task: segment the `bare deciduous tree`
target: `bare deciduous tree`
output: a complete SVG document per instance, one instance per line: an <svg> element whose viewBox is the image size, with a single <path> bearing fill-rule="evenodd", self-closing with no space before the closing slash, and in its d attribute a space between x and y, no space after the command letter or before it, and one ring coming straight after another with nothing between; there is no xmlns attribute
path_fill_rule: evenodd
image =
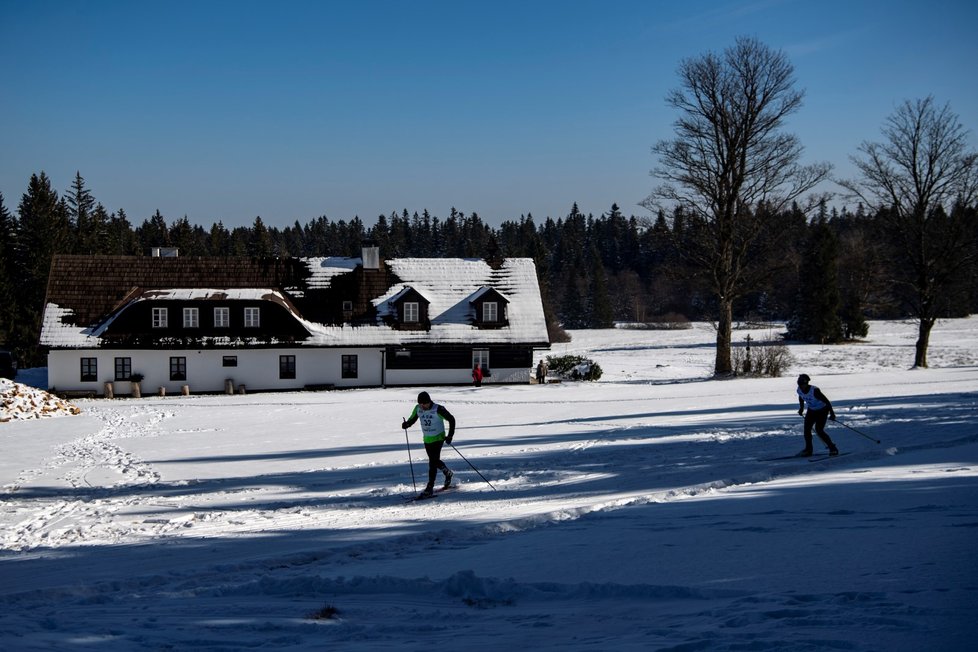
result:
<svg viewBox="0 0 978 652"><path fill-rule="evenodd" d="M796 136L782 132L786 118L801 107L804 93L794 90L793 67L783 53L769 48L755 39L742 37L720 55L711 53L684 61L679 65L680 86L667 96L668 103L680 113L675 125L675 139L660 141L652 148L660 163L651 173L663 182L641 204L650 210L679 206L699 224L700 236L685 246L684 255L704 274L719 304L715 374L731 373L731 341L733 302L755 286L757 269L749 252L765 226L765 217L785 209L828 177L831 167L826 163L804 166L799 163L803 149Z"/></svg>
<svg viewBox="0 0 978 652"><path fill-rule="evenodd" d="M838 181L852 196L865 202L883 217L896 254L895 264L891 265L896 286L919 320L914 366L926 367L930 333L939 313L941 302L958 273L976 262L976 250L964 207L974 207L978 192L978 153L968 150L968 132L948 106L938 107L931 96L922 100L906 101L884 122L882 143L865 142L858 148L862 156L850 157L860 173L859 179Z"/></svg>

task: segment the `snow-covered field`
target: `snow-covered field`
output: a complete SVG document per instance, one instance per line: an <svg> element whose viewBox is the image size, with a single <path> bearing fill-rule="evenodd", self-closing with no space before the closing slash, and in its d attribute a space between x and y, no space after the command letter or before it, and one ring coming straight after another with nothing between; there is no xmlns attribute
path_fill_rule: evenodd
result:
<svg viewBox="0 0 978 652"><path fill-rule="evenodd" d="M713 333L706 324L684 331L579 331L552 353L585 353L603 366L600 383L428 388L460 421L455 446L444 454L462 486L431 501L404 502L415 490L401 419L409 414L418 387L329 392L76 401L82 415L0 424L0 650L457 650L541 649L590 650L973 650L978 625L978 318L940 322L931 337L930 369L912 371L914 324L875 321L866 342L836 347L791 346L797 362L784 378L712 381ZM803 447L793 378L804 370L833 401L840 420L863 434L830 422L829 431L846 456L812 463L803 459L763 461ZM422 483L424 452L416 426L409 432L414 473ZM767 338L772 330L738 331L735 340ZM481 479L458 453L478 468L495 489Z"/></svg>

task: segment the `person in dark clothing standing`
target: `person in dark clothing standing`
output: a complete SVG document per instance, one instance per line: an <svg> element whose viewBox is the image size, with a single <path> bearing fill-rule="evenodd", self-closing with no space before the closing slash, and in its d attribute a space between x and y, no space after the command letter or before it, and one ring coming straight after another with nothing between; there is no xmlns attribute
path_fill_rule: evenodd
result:
<svg viewBox="0 0 978 652"><path fill-rule="evenodd" d="M441 459L441 453L444 443L452 444L456 423L454 416L443 406L433 403L428 392L423 391L418 394L417 403L409 418L402 422L402 428L407 429L416 422L420 420L423 439L429 462L428 475L428 482L420 497L427 497L432 495L434 491L434 484L440 469L446 477L442 488L449 488L452 484L453 473ZM444 422L448 421L448 433L446 438Z"/></svg>
<svg viewBox="0 0 978 652"><path fill-rule="evenodd" d="M817 435L828 448L829 454L833 456L839 454L837 447L825 431L825 425L828 419L835 421L836 416L829 400L818 387L810 384L810 377L806 374L801 374L797 381L798 386L797 393L799 400L799 415L804 415L804 429L805 447L798 456L812 456L813 450L812 428L814 428ZM807 405L807 412L804 411Z"/></svg>

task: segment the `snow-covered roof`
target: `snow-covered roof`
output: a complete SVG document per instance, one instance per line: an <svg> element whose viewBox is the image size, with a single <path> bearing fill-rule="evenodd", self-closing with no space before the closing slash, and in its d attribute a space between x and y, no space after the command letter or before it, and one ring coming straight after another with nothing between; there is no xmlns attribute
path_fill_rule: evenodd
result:
<svg viewBox="0 0 978 652"><path fill-rule="evenodd" d="M353 345L403 345L415 343L465 344L548 343L545 317L534 262L529 258L509 258L497 270L481 259L400 258L385 261L389 268L402 282L372 300L378 311L378 324L358 327L302 323L313 335L305 344L322 346ZM382 323L382 318L392 314L390 303L409 288L415 290L429 301L430 331L402 331ZM497 329L481 329L471 325L471 299L489 286L508 298L508 326Z"/></svg>
<svg viewBox="0 0 978 652"><path fill-rule="evenodd" d="M99 348L101 336L116 317L136 302L150 300L198 301L249 300L273 301L284 306L311 335L299 344L306 346L376 346L420 344L514 344L547 345L549 341L535 266L531 258L512 258L495 267L480 259L405 258L385 260L382 264L394 280L375 296L364 298L376 308L376 323L334 325L310 319L312 297L328 292L338 278L361 270L359 258L328 257L298 259L310 272L298 282L292 276L285 287L214 287L206 270L212 268L227 282L227 269L220 267L221 259L194 260L197 281L202 287L186 287L189 274L179 277L184 286L154 287L129 275L112 288L117 294L114 304L96 315L91 309L84 313L93 322L85 324L75 308L83 306L75 288L67 288L53 298L50 293L44 312L40 344L54 348ZM400 330L390 323L392 301L409 289L419 292L429 303L430 330ZM481 329L473 325L472 301L490 290L494 290L507 299L506 326L494 329ZM306 308L297 309L292 298L303 298ZM101 287L109 287L111 279L101 279ZM155 264L139 258L140 266ZM60 267L52 265L53 276ZM210 344L221 345L215 338Z"/></svg>

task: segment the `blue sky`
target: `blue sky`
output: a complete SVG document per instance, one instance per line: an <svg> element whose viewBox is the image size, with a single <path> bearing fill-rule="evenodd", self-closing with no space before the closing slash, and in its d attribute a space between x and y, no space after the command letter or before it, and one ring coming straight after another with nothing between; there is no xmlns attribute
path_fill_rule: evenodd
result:
<svg viewBox="0 0 978 652"><path fill-rule="evenodd" d="M32 174L45 170L59 193L68 189L77 170L108 210L124 209L136 225L159 209L169 222L184 216L199 224L250 225L258 215L266 224L284 226L325 216L334 221L360 216L369 227L380 213L427 210L443 219L454 207L494 225L531 213L537 222L566 215L573 203L598 216L617 202L626 214L647 215L637 204L653 189L651 145L672 136L673 114L663 99L676 84L680 60L729 47L737 36L752 36L788 55L807 101L786 127L804 143L806 162L829 161L840 176L852 176L848 158L863 140L878 140L882 123L901 101L933 95L939 104L948 103L966 127L978 133L978 10L973 2L892 0L603 1L384 2L224 1L129 2L0 0L0 187L6 207L14 212Z"/></svg>

